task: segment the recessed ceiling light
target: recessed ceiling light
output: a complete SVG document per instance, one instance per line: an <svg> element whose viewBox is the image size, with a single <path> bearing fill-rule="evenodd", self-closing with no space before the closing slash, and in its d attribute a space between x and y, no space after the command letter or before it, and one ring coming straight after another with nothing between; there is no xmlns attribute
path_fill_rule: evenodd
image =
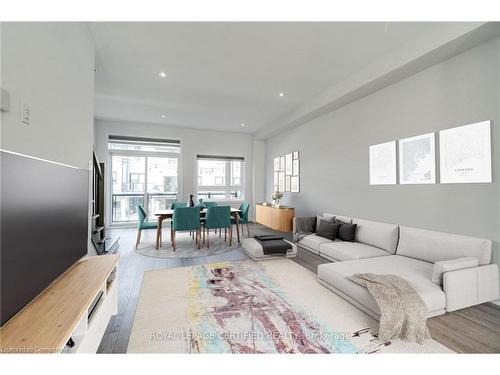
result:
<svg viewBox="0 0 500 375"><path fill-rule="evenodd" d="M245 127L245 123L241 123L241 126L244 127Z"/></svg>
<svg viewBox="0 0 500 375"><path fill-rule="evenodd" d="M279 95L280 97L284 97L285 93L284 92L280 92Z"/></svg>
<svg viewBox="0 0 500 375"><path fill-rule="evenodd" d="M159 72L158 75L162 78L164 78L168 75L166 73L162 71L163 72Z"/></svg>
<svg viewBox="0 0 500 375"><path fill-rule="evenodd" d="M161 114L161 118L166 118L166 114Z"/></svg>

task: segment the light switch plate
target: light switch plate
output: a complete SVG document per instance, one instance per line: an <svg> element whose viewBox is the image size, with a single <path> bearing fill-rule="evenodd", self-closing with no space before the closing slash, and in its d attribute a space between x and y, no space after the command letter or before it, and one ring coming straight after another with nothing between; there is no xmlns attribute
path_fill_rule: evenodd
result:
<svg viewBox="0 0 500 375"><path fill-rule="evenodd" d="M21 102L21 122L23 122L25 124L30 125L31 119L31 108L28 104L23 102L22 104Z"/></svg>
<svg viewBox="0 0 500 375"><path fill-rule="evenodd" d="M0 111L3 112L8 112L10 109L10 95L8 91L2 88L0 88Z"/></svg>

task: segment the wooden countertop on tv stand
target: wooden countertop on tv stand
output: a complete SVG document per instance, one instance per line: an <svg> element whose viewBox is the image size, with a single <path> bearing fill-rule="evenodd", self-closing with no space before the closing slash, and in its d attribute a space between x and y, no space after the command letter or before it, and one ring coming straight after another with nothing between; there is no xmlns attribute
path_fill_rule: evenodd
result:
<svg viewBox="0 0 500 375"><path fill-rule="evenodd" d="M75 329L82 316L87 313L87 310L101 287L117 264L119 257L118 253L101 256L94 256L78 261L67 270L29 304L0 328L0 353L51 353L58 352L63 348Z"/></svg>

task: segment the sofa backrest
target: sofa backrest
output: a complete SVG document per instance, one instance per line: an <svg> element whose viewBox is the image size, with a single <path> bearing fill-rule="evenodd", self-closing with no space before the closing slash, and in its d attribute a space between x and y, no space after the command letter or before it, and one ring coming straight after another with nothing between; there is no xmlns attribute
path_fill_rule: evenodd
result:
<svg viewBox="0 0 500 375"><path fill-rule="evenodd" d="M477 257L479 265L485 265L490 263L491 253L491 241L484 239L434 231L404 226L400 226L400 238L396 254L418 259L433 263L440 261L449 260L461 257Z"/></svg>
<svg viewBox="0 0 500 375"><path fill-rule="evenodd" d="M379 222L355 218L353 218L352 223L357 225L355 236L355 240L362 243L383 249L393 254L396 252L399 234L399 227L398 225Z"/></svg>
<svg viewBox="0 0 500 375"><path fill-rule="evenodd" d="M353 219L350 217L340 215L325 213L323 213L323 216L326 217L333 217L337 220L341 221L348 224L351 224Z"/></svg>

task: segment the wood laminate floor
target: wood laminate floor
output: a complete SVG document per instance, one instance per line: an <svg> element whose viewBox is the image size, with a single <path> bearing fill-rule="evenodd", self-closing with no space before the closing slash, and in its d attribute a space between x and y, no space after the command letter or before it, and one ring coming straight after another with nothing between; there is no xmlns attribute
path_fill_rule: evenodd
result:
<svg viewBox="0 0 500 375"><path fill-rule="evenodd" d="M98 353L125 353L126 351L141 287L144 272L149 270L179 267L223 261L237 261L251 259L240 249L213 256L187 259L163 259L147 257L137 254L134 250L136 229L116 229L111 232L120 236L120 247L117 252L121 254L118 271L118 314L111 319L98 349ZM435 340L455 351L461 353L500 353L500 307L490 304L485 304L438 316L428 320L428 326L432 336ZM293 261L316 273L318 265L330 261L299 248L297 256ZM250 223L251 235L276 233L270 229L259 224ZM154 231L144 231L142 241L154 241ZM284 233L286 237L290 239L292 234Z"/></svg>

